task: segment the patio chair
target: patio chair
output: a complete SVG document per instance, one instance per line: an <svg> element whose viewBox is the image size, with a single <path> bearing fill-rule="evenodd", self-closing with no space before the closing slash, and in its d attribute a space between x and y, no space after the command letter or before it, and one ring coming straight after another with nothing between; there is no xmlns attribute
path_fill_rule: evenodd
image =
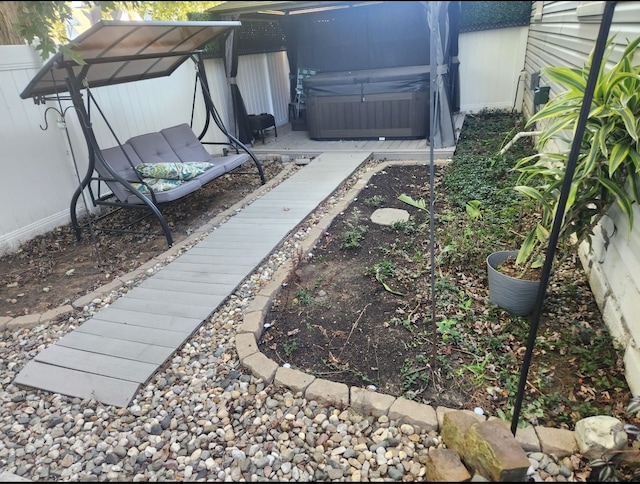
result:
<svg viewBox="0 0 640 484"><path fill-rule="evenodd" d="M266 113L261 113L260 115L256 115L252 114L248 115L249 123L251 129L253 133L261 138L263 144L265 143L264 134L264 130L268 129L273 127L274 131L275 137L277 137L277 130L274 116L270 114Z"/></svg>

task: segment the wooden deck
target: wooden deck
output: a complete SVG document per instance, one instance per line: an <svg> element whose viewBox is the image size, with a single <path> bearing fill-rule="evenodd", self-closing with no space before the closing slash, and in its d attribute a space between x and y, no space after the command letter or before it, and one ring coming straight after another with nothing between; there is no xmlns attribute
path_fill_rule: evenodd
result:
<svg viewBox="0 0 640 484"><path fill-rule="evenodd" d="M398 160L419 160L429 161L431 155L429 145L425 139L396 140L392 139L384 140L324 140L320 141L310 139L308 131L292 131L290 123L277 128L277 138L272 128L265 131L265 143L258 139L252 147L252 151L257 155L287 155L293 157L314 157L324 153L340 152L345 153L356 153L369 152L375 159ZM434 160L450 159L455 151L455 147L434 149ZM460 114L455 116L455 126L456 138L458 137L464 120L464 115Z"/></svg>

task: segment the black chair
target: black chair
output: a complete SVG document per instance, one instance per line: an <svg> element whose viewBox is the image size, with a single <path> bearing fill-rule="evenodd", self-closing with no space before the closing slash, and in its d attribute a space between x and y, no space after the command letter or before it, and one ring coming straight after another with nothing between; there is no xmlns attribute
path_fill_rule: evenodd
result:
<svg viewBox="0 0 640 484"><path fill-rule="evenodd" d="M248 115L249 123L251 129L253 133L261 138L263 144L265 143L264 136L264 130L268 129L273 127L276 138L277 136L277 130L274 116L270 114L266 113L262 113L258 115Z"/></svg>

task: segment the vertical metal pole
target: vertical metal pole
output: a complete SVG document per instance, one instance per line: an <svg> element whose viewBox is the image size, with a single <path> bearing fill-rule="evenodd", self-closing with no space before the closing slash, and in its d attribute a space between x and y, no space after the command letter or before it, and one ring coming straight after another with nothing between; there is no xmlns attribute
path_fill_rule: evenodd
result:
<svg viewBox="0 0 640 484"><path fill-rule="evenodd" d="M432 329L435 335L436 321L436 302L435 279L435 217L434 160L434 130L436 125L435 120L437 109L436 103L437 81L437 42L439 42L437 25L439 20L438 10L441 3L448 3L446 2L428 2L428 19L430 19L430 51L429 62L430 66L429 123L430 167L430 253L430 275L431 297L431 317ZM434 337L431 364L435 365L435 358L437 354L435 337Z"/></svg>
<svg viewBox="0 0 640 484"><path fill-rule="evenodd" d="M515 436L529 369L533 350L539 325L542 307L552 267L556 247L568 197L589 113L607 39L615 7L616 1L607 1L593 53L592 63L589 73L577 124L569 155L564 179L547 251L543 268L535 306L532 316L529 335L519 381L518 389L511 424L511 432Z"/></svg>

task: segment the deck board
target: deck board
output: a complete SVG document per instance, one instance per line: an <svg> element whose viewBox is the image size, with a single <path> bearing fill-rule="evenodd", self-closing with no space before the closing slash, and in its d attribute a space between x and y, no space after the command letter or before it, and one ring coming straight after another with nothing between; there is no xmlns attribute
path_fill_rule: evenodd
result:
<svg viewBox="0 0 640 484"><path fill-rule="evenodd" d="M139 313L157 315L182 316L190 319L203 320L211 314L212 310L209 306L191 305L178 302L147 301L133 298L128 295L121 297L111 304L110 308L117 309L124 309L134 313Z"/></svg>
<svg viewBox="0 0 640 484"><path fill-rule="evenodd" d="M56 345L99 354L109 355L125 359L140 361L157 365L161 365L170 357L173 352L173 348L169 347L119 339L75 331L66 335L57 342Z"/></svg>
<svg viewBox="0 0 640 484"><path fill-rule="evenodd" d="M310 140L308 131L293 131L288 123L278 127L278 137L266 135L265 144L257 143L252 149L256 155L283 155L294 159L298 157L312 157L320 155L329 155L335 152L369 152L374 158L390 160L422 160L429 161L432 155L431 150L426 138L418 139L401 139L387 138L383 140L377 139L345 140ZM439 160L451 159L455 150L455 146L450 147L433 148L434 159ZM455 114L454 119L454 131L458 137L464 119L464 114Z"/></svg>
<svg viewBox="0 0 640 484"><path fill-rule="evenodd" d="M92 399L107 405L113 405L119 407L126 407L131 399L131 395L136 393L139 386L138 383L116 379L41 363L31 359L14 379L15 384L85 399Z"/></svg>
<svg viewBox="0 0 640 484"><path fill-rule="evenodd" d="M165 346L173 350L181 345L193 332L201 322L199 321L194 321L193 325L188 329L185 324L180 330L173 330L127 324L115 321L104 320L94 317L78 327L75 331L99 336L110 337L135 342L146 343L161 346Z"/></svg>
<svg viewBox="0 0 640 484"><path fill-rule="evenodd" d="M229 294L229 286L225 284L217 284L197 282L161 279L155 278L149 278L141 283L139 287L143 288L158 289L162 290L173 291L176 293L187 293L215 295L225 296Z"/></svg>
<svg viewBox="0 0 640 484"><path fill-rule="evenodd" d="M237 275L221 274L214 274L205 272L191 271L169 264L163 268L153 276L153 279L157 279L181 281L210 284L217 284L234 285L233 288L239 283Z"/></svg>
<svg viewBox="0 0 640 484"><path fill-rule="evenodd" d="M218 294L209 294L200 292L196 293L175 292L171 289L143 287L138 286L127 294L128 298L157 303L163 303L169 301L173 304L191 306L199 306L208 308L212 307L216 307L228 296L228 290L226 295Z"/></svg>
<svg viewBox="0 0 640 484"><path fill-rule="evenodd" d="M150 329L155 328L180 333L191 332L193 328L201 320L198 318L194 318L183 315L175 315L138 312L115 308L113 305L97 313L94 318L99 320L115 322L127 325L144 327ZM86 322L81 327L86 326Z"/></svg>
<svg viewBox="0 0 640 484"><path fill-rule="evenodd" d="M35 357L35 361L50 365L116 379L138 383L144 383L159 367L155 364L86 351L54 344L42 351Z"/></svg>

